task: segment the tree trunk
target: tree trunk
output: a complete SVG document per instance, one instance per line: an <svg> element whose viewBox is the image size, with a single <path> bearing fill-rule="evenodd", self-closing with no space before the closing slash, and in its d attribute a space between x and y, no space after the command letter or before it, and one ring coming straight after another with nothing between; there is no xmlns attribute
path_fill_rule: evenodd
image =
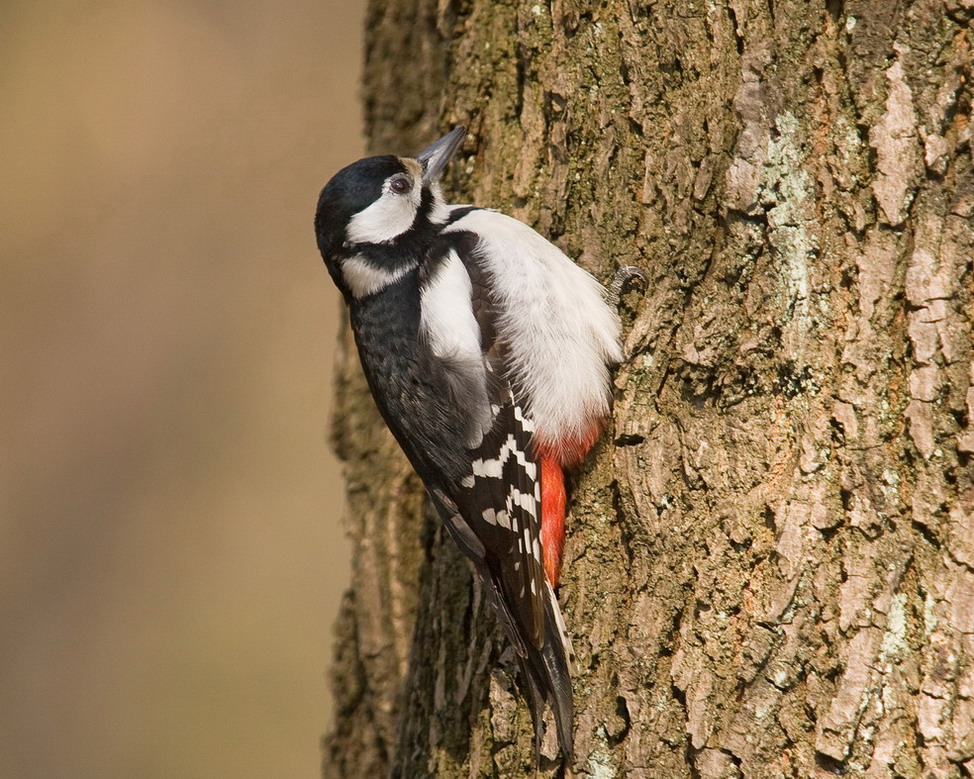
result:
<svg viewBox="0 0 974 779"><path fill-rule="evenodd" d="M374 0L369 17L365 96L368 132L375 152L413 153L458 122L472 131L446 185L456 201L492 206L530 223L604 281L622 264L639 264L649 272L648 290L624 297L627 361L618 371L614 426L575 478L561 602L576 650L576 775L649 777L974 776L974 403L971 318L974 314L974 169L971 157L972 0L658 0L592 3ZM335 776L518 776L533 771L532 729L511 650L459 552L422 505L421 488L378 419L346 336L334 437L349 478L349 521L356 551L353 587L340 620L336 664L337 726L326 742L326 773Z"/></svg>

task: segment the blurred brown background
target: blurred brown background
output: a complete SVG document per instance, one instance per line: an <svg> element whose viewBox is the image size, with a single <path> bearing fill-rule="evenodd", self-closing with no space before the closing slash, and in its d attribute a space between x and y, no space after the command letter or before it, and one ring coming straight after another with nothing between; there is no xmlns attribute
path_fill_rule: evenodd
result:
<svg viewBox="0 0 974 779"><path fill-rule="evenodd" d="M362 3L337 0L277 2L55 2L5 2L0 9L0 619L0 777L314 777L319 773L319 739L328 721L326 669L331 653L331 627L348 570L339 473L327 445L332 347L338 320L337 297L314 246L312 219L318 189L337 168L362 154L358 96Z"/></svg>

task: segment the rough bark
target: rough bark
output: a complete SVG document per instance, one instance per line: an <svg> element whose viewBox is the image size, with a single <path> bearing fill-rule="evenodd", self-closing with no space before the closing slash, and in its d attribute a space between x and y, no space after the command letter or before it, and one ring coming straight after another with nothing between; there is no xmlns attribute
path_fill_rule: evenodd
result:
<svg viewBox="0 0 974 779"><path fill-rule="evenodd" d="M974 169L971 156L972 0L667 0L619 3L374 0L369 17L365 97L368 130L374 150L415 151L457 122L472 130L447 187L458 200L493 206L531 223L603 280L620 264L641 264L651 277L646 295L626 295L627 361L618 372L614 427L576 477L561 599L578 657L575 773L579 775L675 777L974 776L974 403L971 318L974 311ZM460 555L421 506L421 490L374 412L346 336L335 437L349 477L349 522L356 547L355 578L340 624L336 666L338 723L325 748L330 775L515 776L532 771L531 725L509 650Z"/></svg>

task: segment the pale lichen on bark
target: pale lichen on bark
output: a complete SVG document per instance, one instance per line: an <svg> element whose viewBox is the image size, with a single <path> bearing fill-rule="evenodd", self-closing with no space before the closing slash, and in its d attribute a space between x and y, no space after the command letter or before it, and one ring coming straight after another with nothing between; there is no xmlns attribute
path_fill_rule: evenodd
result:
<svg viewBox="0 0 974 779"><path fill-rule="evenodd" d="M605 281L618 264L642 264L650 276L646 293L625 296L626 361L617 374L614 426L576 477L561 599L576 649L576 774L604 777L962 776L974 774L974 356L974 168L971 161L971 3L967 0L831 0L590 3L374 0L370 14L365 96L367 125L375 151L414 151L454 123L467 123L471 134L448 183L457 199L498 208L533 224ZM531 720L518 692L513 659L460 556L431 518L421 516L419 487L381 428L351 359L343 362L338 432L351 483L350 523L358 551L354 593L343 618L338 666L340 718L325 760L340 775L508 776L532 771Z"/></svg>

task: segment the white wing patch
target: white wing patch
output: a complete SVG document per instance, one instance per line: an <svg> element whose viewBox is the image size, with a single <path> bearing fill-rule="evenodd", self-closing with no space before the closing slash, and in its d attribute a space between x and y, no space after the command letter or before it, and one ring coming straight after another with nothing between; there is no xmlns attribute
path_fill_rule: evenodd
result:
<svg viewBox="0 0 974 779"><path fill-rule="evenodd" d="M421 294L421 320L433 353L440 358L461 358L482 360L480 333L471 302L472 288L470 278L457 253L451 250Z"/></svg>
<svg viewBox="0 0 974 779"><path fill-rule="evenodd" d="M471 427L467 445L471 448L478 446L491 426L494 418L488 396L486 368L481 347L481 335L472 304L472 284L468 273L456 251L451 250L421 291L421 329L435 357L449 364L448 379L458 402L468 411L471 417Z"/></svg>
<svg viewBox="0 0 974 779"><path fill-rule="evenodd" d="M527 225L495 211L474 210L446 228L446 232L470 231L479 236L477 252L490 279L499 312L496 325L499 339L507 345L510 375L514 383L524 388L528 399L527 417L535 422L540 443L555 444L561 440L585 435L594 418L599 420L609 412L610 380L608 364L621 362L620 325L616 312L606 303L604 288L588 273Z"/></svg>

